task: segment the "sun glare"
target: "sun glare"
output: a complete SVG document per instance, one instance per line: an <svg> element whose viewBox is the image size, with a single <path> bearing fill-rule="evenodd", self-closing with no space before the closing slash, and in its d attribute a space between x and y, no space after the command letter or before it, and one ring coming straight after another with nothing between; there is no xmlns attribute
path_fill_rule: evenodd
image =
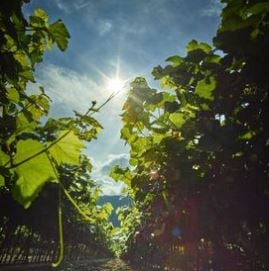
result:
<svg viewBox="0 0 269 271"><path fill-rule="evenodd" d="M108 90L113 91L120 91L124 88L125 82L122 80L118 78L112 78L108 80L107 85Z"/></svg>

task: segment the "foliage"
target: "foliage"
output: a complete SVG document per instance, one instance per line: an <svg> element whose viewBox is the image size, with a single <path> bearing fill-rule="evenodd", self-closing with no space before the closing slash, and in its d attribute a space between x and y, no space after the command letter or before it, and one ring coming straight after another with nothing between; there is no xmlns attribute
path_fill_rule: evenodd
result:
<svg viewBox="0 0 269 271"><path fill-rule="evenodd" d="M128 248L132 243L135 235L136 230L141 223L142 215L138 207L134 204L130 205L125 205L117 208L116 213L120 222L120 227L110 225L107 229L106 233L108 242L108 248L118 257L123 254L127 252Z"/></svg>
<svg viewBox="0 0 269 271"><path fill-rule="evenodd" d="M63 257L63 225L62 206L68 213L63 215L73 216L76 221L80 220L74 212L75 208L86 222L94 225L100 233L97 237L100 242L104 238L101 227L108 218L112 207L108 205L97 209L96 202L98 195L98 189L94 188L89 178L89 174L92 167L90 163L82 154L84 147L84 141L90 141L96 137L102 126L92 115L113 98L113 94L99 108L94 101L85 114L76 112L74 117L70 118L50 119L46 118L50 107L50 100L43 87L37 87L37 94L30 94L26 87L29 82L35 83L34 72L36 64L42 62L43 53L55 45L62 51L66 50L70 36L65 26L61 20L50 23L46 12L40 8L35 10L29 18L25 18L21 9L23 4L30 1L24 0L13 0L9 1L1 1L0 6L0 105L1 112L0 121L0 182L1 196L8 194L25 208L29 208L47 183L55 183L58 190L58 196L52 193L50 198L58 198L58 210L60 253L56 266L60 263ZM66 196L64 202L62 194ZM71 203L73 211L69 208Z"/></svg>
<svg viewBox="0 0 269 271"><path fill-rule="evenodd" d="M214 46L193 40L186 46L186 56L173 56L168 58L169 65L165 67L155 67L152 73L155 79L160 80L163 90L157 90L150 87L144 78L139 77L134 80L123 108L121 137L130 145L130 162L132 168L123 169L115 168L112 172L112 176L119 180L124 180L131 190L135 201L143 214L144 218L138 234L129 248L127 256L130 260L139 262L142 256L156 262L163 269L168 265L188 270L267 270L269 265L266 253L268 249L268 231L269 223L266 207L269 203L268 192L268 141L269 129L268 125L269 103L268 99L269 57L267 48L269 47L269 1L238 1L222 0L225 5L222 14L222 21L213 42ZM176 252L170 254L168 247L177 246Z"/></svg>

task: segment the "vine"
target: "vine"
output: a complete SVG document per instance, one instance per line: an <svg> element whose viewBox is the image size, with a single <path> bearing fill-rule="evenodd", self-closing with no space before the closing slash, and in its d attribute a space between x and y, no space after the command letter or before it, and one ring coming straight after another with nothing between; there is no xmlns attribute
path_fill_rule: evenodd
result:
<svg viewBox="0 0 269 271"><path fill-rule="evenodd" d="M94 101L85 114L75 112L75 116L71 118L47 119L41 123L41 119L48 114L50 106L50 100L43 87L39 87L39 94L28 95L27 86L29 82L35 83L34 70L36 64L42 62L42 58L45 51L53 48L55 44L61 51L66 51L70 34L61 20L50 23L46 12L40 8L35 10L29 19L25 18L21 10L22 6L26 1L15 0L1 2L0 7L0 105L2 113L0 119L0 181L1 197L10 196L27 210L41 194L43 189L49 183L56 184L58 188L58 216L59 254L58 259L52 266L57 266L62 262L64 255L63 210L68 210L69 214L73 216L75 220L79 220L68 207L63 205L68 205L62 198L62 191L66 199L78 213L89 225L97 227L99 231L103 231L102 227L103 221L108 219L110 209L108 205L98 210L95 205L98 197L98 190L88 178L89 184L79 184L84 189L85 197L90 201L86 204L80 199L84 197L77 198L78 188L74 188L82 176L89 178L91 167L90 161L83 156L84 141L95 139L102 127L98 121L91 116L100 111L117 93L111 94L100 106ZM104 242L103 232L98 234L96 241L100 243ZM76 177L69 172L71 168L77 173ZM68 182L64 179L68 174L69 178ZM92 201L91 207L85 207ZM92 185L91 191L87 188ZM52 192L51 198L55 196Z"/></svg>
<svg viewBox="0 0 269 271"><path fill-rule="evenodd" d="M156 268L163 270L179 267L183 270L266 270L268 264L265 249L268 238L269 222L265 206L268 206L268 116L269 56L267 52L269 31L269 1L233 1L223 0L224 6L221 23L212 45L193 40L187 44L185 56L174 55L167 59L168 65L155 67L152 73L155 79L160 81L162 89L158 90L150 87L144 78L138 77L133 82L123 107L121 137L130 147L130 168L115 167L110 174L115 180L124 181L128 187L136 207L143 216L140 224L133 228L127 222L126 229L127 251L124 256L132 262L149 270Z"/></svg>

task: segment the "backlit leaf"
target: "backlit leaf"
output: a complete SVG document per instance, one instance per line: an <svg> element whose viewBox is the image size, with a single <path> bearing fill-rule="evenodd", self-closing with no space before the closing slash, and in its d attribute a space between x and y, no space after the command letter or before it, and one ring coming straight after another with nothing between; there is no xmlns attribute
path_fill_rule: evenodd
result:
<svg viewBox="0 0 269 271"><path fill-rule="evenodd" d="M199 43L195 40L191 40L193 41L189 42L186 48L188 53L195 50L201 50L206 53L209 53L211 50L211 46L206 43L202 43L204 42Z"/></svg>
<svg viewBox="0 0 269 271"><path fill-rule="evenodd" d="M43 10L39 8L35 10L34 11L34 15L40 18L44 21L47 21L48 20L48 16L46 12Z"/></svg>
<svg viewBox="0 0 269 271"><path fill-rule="evenodd" d="M20 165L15 168L15 171L18 176L18 179L13 190L13 196L24 208L28 208L36 197L46 182L51 181L56 181L57 179L52 166L46 154L42 153ZM17 150L15 158L13 163L17 164L34 155L44 149L44 146L37 141L32 139L25 140L20 140L17 145Z"/></svg>
<svg viewBox="0 0 269 271"><path fill-rule="evenodd" d="M6 95L9 100L16 103L19 102L20 98L20 96L18 92L15 88L9 88L7 91Z"/></svg>
<svg viewBox="0 0 269 271"><path fill-rule="evenodd" d="M79 160L81 152L81 151L84 146L82 142L78 137L79 136L75 135L73 131L67 132L69 131L62 131L59 135L57 140L60 140L50 148L49 151L52 156L57 162L59 164L66 164L75 165L79 164Z"/></svg>
<svg viewBox="0 0 269 271"><path fill-rule="evenodd" d="M33 74L33 72L30 68L29 70L25 70L25 71L19 73L20 76L26 80L28 80L32 82L36 82L35 81Z"/></svg>
<svg viewBox="0 0 269 271"><path fill-rule="evenodd" d="M9 160L9 156L6 154L0 149L0 166L4 166Z"/></svg>
<svg viewBox="0 0 269 271"><path fill-rule="evenodd" d="M180 66L184 61L185 60L181 57L177 55L173 56L172 56L166 59L166 61L169 61L172 65L174 67Z"/></svg>
<svg viewBox="0 0 269 271"><path fill-rule="evenodd" d="M58 20L50 25L49 28L50 34L60 50L64 51L67 47L68 43L68 38L70 38L69 32L68 31L65 26L61 20Z"/></svg>
<svg viewBox="0 0 269 271"><path fill-rule="evenodd" d="M202 80L199 81L195 89L195 93L199 95L201 97L209 100L213 100L213 91L215 90L216 86L216 81L214 77L209 77L209 78Z"/></svg>
<svg viewBox="0 0 269 271"><path fill-rule="evenodd" d="M173 113L169 115L169 118L172 123L178 128L181 128L184 123L185 123L184 114L182 113Z"/></svg>
<svg viewBox="0 0 269 271"><path fill-rule="evenodd" d="M0 176L0 188L5 185L5 181L3 176L1 174Z"/></svg>

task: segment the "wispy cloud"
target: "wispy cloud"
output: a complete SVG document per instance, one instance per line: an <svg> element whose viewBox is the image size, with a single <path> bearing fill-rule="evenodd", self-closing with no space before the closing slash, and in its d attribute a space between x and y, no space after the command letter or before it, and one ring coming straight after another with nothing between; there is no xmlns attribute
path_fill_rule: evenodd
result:
<svg viewBox="0 0 269 271"><path fill-rule="evenodd" d="M71 9L70 9L69 5L66 5L65 1L61 0L56 0L56 5L58 8L66 13L70 13Z"/></svg>
<svg viewBox="0 0 269 271"><path fill-rule="evenodd" d="M51 114L54 116L61 116L72 115L72 111L75 110L84 113L91 104L91 101L96 100L100 102L106 99L107 94L102 93L103 87L98 84L88 76L85 74L81 74L76 71L50 64L48 65L44 65L39 71L37 77L38 83L45 86L46 93L49 95L52 101ZM114 143L114 137L118 138L119 123L116 123L115 116L116 112L117 99L106 108L107 109L102 111L101 122L105 127L106 133L100 135L101 143L96 142L95 144L98 144L102 145L103 152L108 153L102 161L91 158L93 166L92 178L101 186L102 193L106 195L116 195L120 194L125 184L113 181L109 176L109 172L114 165L127 166L129 157L127 153L113 154L109 154L111 148ZM36 87L34 84L28 90L34 92ZM93 153L86 149L86 154ZM90 145L94 144L92 141Z"/></svg>
<svg viewBox="0 0 269 271"><path fill-rule="evenodd" d="M223 4L219 1L221 0L210 0L210 2L208 6L201 11L201 15L207 17L218 17L220 14L223 7Z"/></svg>
<svg viewBox="0 0 269 271"><path fill-rule="evenodd" d="M110 21L106 20L98 20L97 26L99 34L99 35L103 36L101 35L104 35L109 32L112 28L112 23Z"/></svg>
<svg viewBox="0 0 269 271"><path fill-rule="evenodd" d="M74 1L68 0L56 0L56 4L58 8L68 14L74 11L76 11L84 8L88 6L91 2L86 0L78 0Z"/></svg>
<svg viewBox="0 0 269 271"><path fill-rule="evenodd" d="M51 64L42 67L38 74L38 82L45 86L46 91L52 100L54 105L54 112L57 108L66 111L64 112L55 112L58 113L69 113L73 110L77 110L81 112L85 111L91 104L91 101L100 99L100 95L102 98L101 87L95 81L85 74L80 74L76 71L65 68Z"/></svg>
<svg viewBox="0 0 269 271"><path fill-rule="evenodd" d="M101 186L102 192L105 195L117 195L121 194L122 191L125 186L124 184L120 182L116 182L111 178L109 177L109 173L113 166L118 165L122 167L124 167L128 166L128 162L129 158L128 154L124 153L120 153L122 154L112 154L108 155L107 159L101 163L96 161L93 161L93 167L92 178Z"/></svg>

